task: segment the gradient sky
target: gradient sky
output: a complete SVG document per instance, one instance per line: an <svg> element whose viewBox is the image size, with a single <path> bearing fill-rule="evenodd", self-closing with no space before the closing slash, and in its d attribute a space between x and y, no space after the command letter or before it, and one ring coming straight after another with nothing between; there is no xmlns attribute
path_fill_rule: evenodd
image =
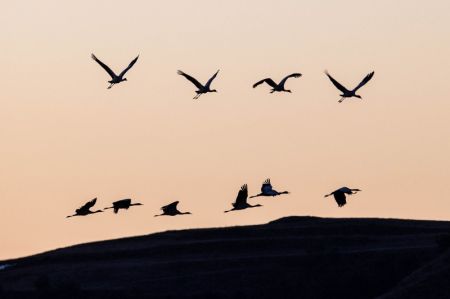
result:
<svg viewBox="0 0 450 299"><path fill-rule="evenodd" d="M18 257L73 244L174 229L263 223L288 215L311 215L327 217L389 217L450 220L450 76L450 2L446 0L422 1L415 0L265 1L110 1L42 1L10 1L2 5L1 22L2 30L0 136L0 226L0 259ZM240 212L224 214L234 200L241 185L247 183L251 194L258 194L261 183L269 176L278 191L289 190L291 195L251 201L265 207ZM115 214L111 212L66 219L77 207L98 196L97 208L109 206L113 201L129 197L146 205ZM370 71L375 70L374 79L360 90L363 100L347 100L338 105L339 93L322 72L326 69L346 87L352 88ZM119 73L138 53L141 57L127 75L128 81L107 90L109 76L89 57L92 52ZM204 82L219 68L220 72L213 85L219 92L193 100L195 87L176 73L179 68ZM270 76L276 81L293 72L301 72L304 77L289 80L286 85L293 93L269 94L268 86L250 87L257 80ZM364 190L351 198L347 206L339 209L333 200L322 196L344 185ZM193 212L190 216L153 218L160 206L180 199L180 210Z"/></svg>

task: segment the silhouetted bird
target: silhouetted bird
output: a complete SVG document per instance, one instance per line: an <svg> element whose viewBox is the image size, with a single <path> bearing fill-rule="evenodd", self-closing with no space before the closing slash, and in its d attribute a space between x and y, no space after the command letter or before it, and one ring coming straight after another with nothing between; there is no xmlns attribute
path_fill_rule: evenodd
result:
<svg viewBox="0 0 450 299"><path fill-rule="evenodd" d="M238 210L242 210L248 208L258 207L263 206L259 204L253 205L251 205L247 203L248 193L247 184L244 184L239 191L235 202L233 204L232 202L233 208L230 210L225 211L225 213L232 211Z"/></svg>
<svg viewBox="0 0 450 299"><path fill-rule="evenodd" d="M127 68L122 71L119 75L117 75L105 64L101 61L93 54L91 54L92 59L96 61L112 78L112 80L108 81L110 84L108 88L109 89L115 84L119 83L123 81L127 81L127 78L123 78L123 77L131 67L135 64L139 57L139 55L132 61L130 63Z"/></svg>
<svg viewBox="0 0 450 299"><path fill-rule="evenodd" d="M117 201L113 202L113 206L104 208L104 210L109 209L114 209L114 213L119 213L117 212L121 209L127 209L131 206L135 206L144 205L140 203L131 203L131 199L124 199Z"/></svg>
<svg viewBox="0 0 450 299"><path fill-rule="evenodd" d="M211 91L210 86L212 82L216 77L219 71L219 70L210 78L204 86L197 80L196 79L180 70L177 71L178 74L183 76L195 85L198 89L196 92L198 94L192 99L198 99L202 94L210 92L217 92L217 90L213 89Z"/></svg>
<svg viewBox="0 0 450 299"><path fill-rule="evenodd" d="M252 198L260 196L277 196L283 194L289 194L289 192L287 191L279 192L277 191L272 189L272 185L271 184L270 179L266 179L263 184L261 188L261 193L258 194L254 196L249 197Z"/></svg>
<svg viewBox="0 0 450 299"><path fill-rule="evenodd" d="M97 198L94 198L78 209L76 209L75 213L76 214L65 217L67 218L75 216L85 216L91 214L102 212L103 212L102 210L92 211L89 209L95 205Z"/></svg>
<svg viewBox="0 0 450 299"><path fill-rule="evenodd" d="M177 208L179 201L176 201L168 205L162 207L161 209L163 212L163 213L159 215L155 215L155 217L160 216L165 216L163 215L169 216L173 216L187 214L192 214L189 212L180 212Z"/></svg>
<svg viewBox="0 0 450 299"><path fill-rule="evenodd" d="M346 194L351 195L361 191L360 189L351 189L347 187L343 187L331 193L324 196L325 197L327 197L333 195L335 200L337 203L340 208L346 204Z"/></svg>
<svg viewBox="0 0 450 299"><path fill-rule="evenodd" d="M266 83L272 87L272 89L270 93L276 92L280 92L282 91L291 93L291 90L286 90L284 86L286 81L290 78L292 77L297 78L302 76L302 74L298 73L294 73L292 74L285 77L285 78L281 80L279 84L276 84L271 78L267 78L259 81L253 85L253 88L255 88L259 85L265 82Z"/></svg>
<svg viewBox="0 0 450 299"><path fill-rule="evenodd" d="M362 97L361 96L356 94L356 91L366 84L366 83L370 81L374 74L374 72L369 73L352 91L348 90L342 85L338 82L326 71L325 72L325 73L329 78L336 88L340 90L343 94L341 94L341 99L337 102L341 103L345 98L356 97L362 99Z"/></svg>

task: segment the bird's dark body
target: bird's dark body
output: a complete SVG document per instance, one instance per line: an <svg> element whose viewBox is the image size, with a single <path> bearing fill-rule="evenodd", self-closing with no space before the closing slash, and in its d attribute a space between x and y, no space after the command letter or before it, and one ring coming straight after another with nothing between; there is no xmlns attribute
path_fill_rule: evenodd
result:
<svg viewBox="0 0 450 299"><path fill-rule="evenodd" d="M258 207L262 206L259 204L255 205L251 205L247 203L248 195L248 191L247 184L244 184L239 191L235 201L236 202L232 203L233 209L225 211L225 213L232 211L239 210L243 210L249 208Z"/></svg>
<svg viewBox="0 0 450 299"><path fill-rule="evenodd" d="M134 59L133 59L127 67L118 75L113 71L104 63L100 60L93 54L91 54L92 59L98 63L111 77L112 79L107 82L111 85L107 88L109 89L115 84L117 84L124 81L127 81L127 78L124 78L124 75L131 69L138 59L139 55Z"/></svg>
<svg viewBox="0 0 450 299"><path fill-rule="evenodd" d="M267 197L271 197L278 196L284 194L289 194L289 192L287 191L279 192L273 189L272 185L271 184L270 179L266 179L263 183L261 189L261 193L258 194L254 196L251 196L250 198L262 196Z"/></svg>
<svg viewBox="0 0 450 299"><path fill-rule="evenodd" d="M272 87L270 93L279 92L287 92L291 93L291 90L287 89L285 89L285 85L286 81L290 78L298 78L302 76L302 74L298 73L294 73L287 76L281 80L278 84L271 79L272 78L266 78L261 80L257 82L253 85L253 88L255 88L261 84L265 83Z"/></svg>
<svg viewBox="0 0 450 299"><path fill-rule="evenodd" d="M177 208L179 201L175 201L168 205L162 207L161 209L163 212L163 213L159 215L155 215L155 217L160 216L174 216L179 215L192 214L189 212L180 212Z"/></svg>
<svg viewBox="0 0 450 299"><path fill-rule="evenodd" d="M104 208L104 210L109 209L113 209L114 211L114 213L119 213L117 212L121 209L128 209L132 206L139 206L144 204L138 203L133 203L131 202L132 200L128 198L129 199L124 199L113 202L113 206L111 207Z"/></svg>
<svg viewBox="0 0 450 299"><path fill-rule="evenodd" d="M360 189L351 189L347 187L341 187L341 188L334 191L329 194L325 195L325 197L327 197L333 195L334 198L339 207L342 207L347 204L346 199L346 195L351 195L361 191Z"/></svg>
<svg viewBox="0 0 450 299"><path fill-rule="evenodd" d="M356 94L357 90L359 89L370 81L374 75L374 72L372 72L367 75L363 79L353 90L349 90L332 77L326 70L325 73L336 88L342 92L341 97L341 99L337 102L341 103L345 98L357 97L356 98L362 99L362 97L361 96Z"/></svg>
<svg viewBox="0 0 450 299"><path fill-rule="evenodd" d="M182 76L184 77L192 83L199 89L195 91L197 95L192 99L197 99L203 94L205 94L211 92L217 92L217 90L213 89L210 88L211 84L216 77L219 71L219 70L209 79L205 85L201 84L198 80L178 69L177 73Z"/></svg>
<svg viewBox="0 0 450 299"><path fill-rule="evenodd" d="M67 216L66 218L68 218L76 216L84 216L101 212L103 212L102 210L92 211L89 209L91 208L95 205L97 198L95 198L90 201L86 203L81 207L75 210L75 214Z"/></svg>
<svg viewBox="0 0 450 299"><path fill-rule="evenodd" d="M114 213L118 213L119 209L128 209L130 207L131 203L131 199L124 199L114 202L113 205Z"/></svg>

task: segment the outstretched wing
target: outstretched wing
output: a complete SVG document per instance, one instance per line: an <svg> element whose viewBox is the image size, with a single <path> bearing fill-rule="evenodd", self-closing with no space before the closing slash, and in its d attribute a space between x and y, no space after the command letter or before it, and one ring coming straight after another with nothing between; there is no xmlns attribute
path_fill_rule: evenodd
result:
<svg viewBox="0 0 450 299"><path fill-rule="evenodd" d="M277 84L270 78L266 78L264 79L263 79L257 82L253 85L253 88L255 88L259 85L265 82L272 87L275 88L277 87Z"/></svg>
<svg viewBox="0 0 450 299"><path fill-rule="evenodd" d="M179 202L180 201L176 201L168 205L162 207L161 210L163 210L165 212L169 211L176 210L177 206Z"/></svg>
<svg viewBox="0 0 450 299"><path fill-rule="evenodd" d="M129 69L131 69L138 59L139 58L139 54L135 59L131 61L127 68L122 71L119 76L122 77L126 74Z"/></svg>
<svg viewBox="0 0 450 299"><path fill-rule="evenodd" d="M371 80L374 74L374 72L372 72L367 75L366 76L358 85L353 91L355 92L360 88L365 85L365 84Z"/></svg>
<svg viewBox="0 0 450 299"><path fill-rule="evenodd" d="M91 54L91 58L97 62L113 79L116 77L115 73L105 64L101 61L93 54Z"/></svg>
<svg viewBox="0 0 450 299"><path fill-rule="evenodd" d="M244 184L239 191L235 202L235 206L239 206L246 203L248 196L248 191L247 184Z"/></svg>
<svg viewBox="0 0 450 299"><path fill-rule="evenodd" d="M219 71L218 69L217 71L207 82L205 86L205 88L209 89L210 86L212 82L216 77Z"/></svg>
<svg viewBox="0 0 450 299"><path fill-rule="evenodd" d="M95 205L97 198L95 198L91 200L81 207L80 206L80 210L88 210Z"/></svg>
<svg viewBox="0 0 450 299"><path fill-rule="evenodd" d="M350 91L348 90L342 85L338 82L326 71L325 72L325 73L337 89L338 89L344 93L349 93Z"/></svg>
<svg viewBox="0 0 450 299"><path fill-rule="evenodd" d="M292 77L297 78L301 77L303 75L300 73L294 73L292 74L291 74L282 79L282 80L279 85L284 86L285 82L290 78Z"/></svg>
<svg viewBox="0 0 450 299"><path fill-rule="evenodd" d="M334 195L334 198L339 207L341 207L345 205L346 203L346 196L344 192L336 192L332 195Z"/></svg>
<svg viewBox="0 0 450 299"><path fill-rule="evenodd" d="M261 192L265 194L271 192L272 190L272 186L270 180L271 179L266 179L263 184L261 188Z"/></svg>
<svg viewBox="0 0 450 299"><path fill-rule="evenodd" d="M180 70L178 70L177 73L178 74L183 76L191 82L199 89L203 89L204 87L201 83L191 76L187 74Z"/></svg>

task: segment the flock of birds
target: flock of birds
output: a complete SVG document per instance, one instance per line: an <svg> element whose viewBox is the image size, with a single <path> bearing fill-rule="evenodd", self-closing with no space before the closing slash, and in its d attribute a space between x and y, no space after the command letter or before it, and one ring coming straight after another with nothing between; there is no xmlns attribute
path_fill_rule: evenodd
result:
<svg viewBox="0 0 450 299"><path fill-rule="evenodd" d="M263 182L261 189L261 193L249 197L247 184L242 185L235 200L232 204L232 209L225 211L227 213L232 211L243 210L248 208L261 207L261 204L250 205L247 199L261 196L272 197L290 193L287 191L279 192L274 190L269 179ZM96 203L97 199L96 197L79 208L75 210L75 214L67 216L67 218L77 216L84 216L101 212L108 209L113 209L114 213L118 213L122 209L128 209L132 206L139 206L143 203L132 203L132 199L124 199L113 202L111 207L107 207L102 210L91 211L91 209ZM98 63L111 77L109 84L108 89L117 84L128 80L124 76L134 65L138 61L139 55L131 61L127 67L118 75L109 67L93 54L91 54L92 59ZM362 97L356 93L359 89L370 81L374 75L374 72L369 73L354 89L350 90L345 87L336 80L326 71L326 74L335 87L342 92L339 104L346 98L356 97L361 99ZM265 83L271 87L271 93L278 92L287 92L291 93L291 90L285 88L286 81L290 78L298 78L302 76L302 73L294 73L284 77L278 84L272 78L266 78L254 83L253 88ZM203 86L198 80L182 71L178 70L178 74L184 77L196 86L197 90L194 99L198 99L203 94L214 92L218 91L210 88L212 83L219 73L219 69ZM333 195L335 200L339 207L346 205L346 195L352 195L362 190L358 189L353 189L346 187L342 187L324 196L327 197ZM161 207L162 213L154 216L174 216L178 215L191 214L190 212L180 212L177 207L180 201L176 201Z"/></svg>
<svg viewBox="0 0 450 299"><path fill-rule="evenodd" d="M249 208L260 207L263 205L259 204L252 205L248 203L248 198L261 197L261 196L268 197L273 197L290 193L287 191L278 192L273 188L269 178L263 182L260 193L249 197L247 184L242 185L235 200L232 204L233 208L229 210L223 211L226 213L233 211L242 210ZM137 206L144 205L141 203L132 203L131 199L124 199L113 202L111 207L107 207L102 210L91 211L91 208L96 204L97 198L95 198L86 203L81 207L75 210L75 214L67 216L66 218L77 216L84 216L101 212L108 209L113 209L114 213L118 213L122 209L128 209L132 206ZM351 189L347 187L342 187L324 196L327 197L333 195L339 207L346 205L346 195L352 195L362 190L358 189ZM176 201L161 207L162 213L160 214L154 215L155 217L162 216L172 216L190 214L192 212L180 212L177 207L180 201Z"/></svg>
<svg viewBox="0 0 450 299"><path fill-rule="evenodd" d="M349 90L336 80L326 71L326 74L336 88L342 92L339 102L340 103L346 98L356 97L361 99L362 97L356 93L359 89L372 79L374 72L369 73L353 90ZM112 78L109 82L108 90L114 85L127 80L124 76L133 66L137 62L139 55L131 61L129 65L118 75L117 75L104 63L93 54L91 54L92 59L98 63ZM192 99L198 99L203 94L218 91L215 89L211 89L211 85L214 79L218 76L219 70L203 85L196 79L190 75L178 69L177 73L185 78L195 85L197 89L195 97ZM278 84L272 78L266 78L254 83L253 88L265 83L271 87L271 93L276 92L287 92L291 93L291 90L285 88L286 81L290 78L298 78L303 75L300 73L293 73L283 78Z"/></svg>

